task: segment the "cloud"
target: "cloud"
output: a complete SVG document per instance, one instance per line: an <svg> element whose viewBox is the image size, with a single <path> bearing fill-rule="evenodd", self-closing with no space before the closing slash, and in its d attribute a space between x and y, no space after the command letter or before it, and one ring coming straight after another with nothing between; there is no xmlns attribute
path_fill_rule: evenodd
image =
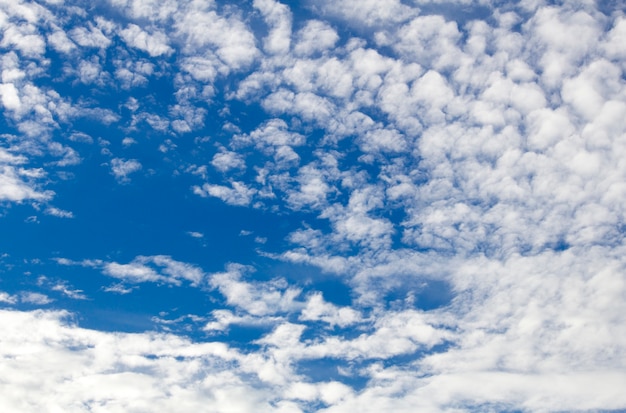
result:
<svg viewBox="0 0 626 413"><path fill-rule="evenodd" d="M34 381L15 380L10 383L10 391L0 395L0 404L11 410L27 411L50 408L63 410L78 403L86 409L101 408L114 411L140 409L147 405L159 404L164 412L184 411L208 408L217 412L253 412L260 408L269 412L282 410L271 403L274 399L252 382L228 370L236 363L237 353L218 343L198 345L174 336L142 334L111 334L77 328L67 323L68 314L63 312L40 312L24 313L3 311L4 324L11 333L3 337L0 346L3 358L14 360L2 365L2 374L6 377L24 377L23 372L30 372ZM36 388L40 389L38 398L27 397ZM179 375L180 369L188 370L192 375Z"/></svg>
<svg viewBox="0 0 626 413"><path fill-rule="evenodd" d="M296 288L287 288L281 280L277 280L269 283L249 283L241 280L242 276L246 269L240 265L230 264L225 272L211 275L209 283L212 287L218 289L225 298L228 304L237 307L254 316L259 316L270 315L291 310L300 305L294 301L301 291Z"/></svg>
<svg viewBox="0 0 626 413"><path fill-rule="evenodd" d="M202 284L205 276L203 271L198 267L194 265L174 260L170 256L162 255L156 255L152 256L138 256L132 261L126 264L122 264L115 262L108 262L100 260L92 260L74 261L64 258L58 258L54 260L61 265L77 265L100 269L105 275L119 279L125 282L135 284L149 282L172 284L179 286L184 280L196 287Z"/></svg>
<svg viewBox="0 0 626 413"><path fill-rule="evenodd" d="M303 310L299 318L300 320L307 321L315 321L319 320L329 324L332 327L336 326L345 327L355 323L361 321L361 317L359 313L351 308L340 308L324 300L322 294L316 293L307 300L306 306Z"/></svg>
<svg viewBox="0 0 626 413"><path fill-rule="evenodd" d="M338 41L339 37L336 31L329 25L325 22L317 20L309 20L306 24L297 34L298 40L294 47L294 52L303 55L310 55L314 53L331 49Z"/></svg>
<svg viewBox="0 0 626 413"><path fill-rule="evenodd" d="M76 44L71 40L69 38L65 32L61 30L57 30L47 36L47 42L56 50L63 53L67 54L76 49Z"/></svg>
<svg viewBox="0 0 626 413"><path fill-rule="evenodd" d="M122 158L115 158L111 160L111 171L117 180L121 182L129 182L130 180L127 176L142 169L142 165L138 160L134 159L126 160Z"/></svg>
<svg viewBox="0 0 626 413"><path fill-rule="evenodd" d="M197 55L200 50L205 50L204 55L213 55L218 59L205 66L215 66L221 70L228 72L232 70L239 70L249 66L254 61L258 54L255 44L255 37L242 21L235 16L225 17L219 15L213 10L214 4L209 2L204 5L197 3L190 3L189 8L182 8L176 16L175 33L176 37L182 41L182 53L189 55ZM194 58L196 62L201 62L201 58Z"/></svg>
<svg viewBox="0 0 626 413"><path fill-rule="evenodd" d="M37 200L42 201L51 199L54 194L52 191L39 191L35 184L30 178L37 178L41 176L37 172L38 170L18 168L10 165L4 165L0 163L0 200L19 202L26 200Z"/></svg>
<svg viewBox="0 0 626 413"><path fill-rule="evenodd" d="M19 298L15 296L5 292L0 292L0 302L7 304L13 304L17 303L18 299Z"/></svg>
<svg viewBox="0 0 626 413"><path fill-rule="evenodd" d="M114 284L110 286L102 288L104 292L110 292L122 295L128 294L132 292L137 287L127 287L121 283L117 284Z"/></svg>
<svg viewBox="0 0 626 413"><path fill-rule="evenodd" d="M247 187L244 183L237 181L233 181L230 187L219 185L205 183L202 187L196 186L193 187L193 192L202 197L212 196L218 198L231 205L242 206L246 206L250 204L252 200L252 196L256 193L256 190Z"/></svg>
<svg viewBox="0 0 626 413"><path fill-rule="evenodd" d="M0 95L5 109L10 110L16 110L20 109L21 105L21 101L16 88L13 83L4 83L0 85Z"/></svg>
<svg viewBox="0 0 626 413"><path fill-rule="evenodd" d="M282 320L282 317L274 317L265 315L259 316L247 314L241 315L235 315L231 310L219 309L211 311L211 318L213 319L204 325L203 330L210 333L227 332L231 325L246 326L270 326Z"/></svg>
<svg viewBox="0 0 626 413"><path fill-rule="evenodd" d="M74 216L72 212L70 211L63 210L55 207L48 207L44 212L48 215L49 215L62 218L73 218Z"/></svg>
<svg viewBox="0 0 626 413"><path fill-rule="evenodd" d="M264 40L264 50L270 54L284 54L290 51L291 29L292 22L290 9L284 4L271 0L255 0L253 4L261 13L270 28L269 33Z"/></svg>
<svg viewBox="0 0 626 413"><path fill-rule="evenodd" d="M38 57L44 54L45 50L45 41L36 31L36 27L31 24L24 24L22 25L11 25L6 28L3 34L3 38L0 43L0 47L7 48L14 48L20 51L24 55L28 57Z"/></svg>
<svg viewBox="0 0 626 413"><path fill-rule="evenodd" d="M353 27L376 26L391 24L396 24L406 20L412 15L416 14L419 11L410 7L397 0L385 0L382 2L373 1L369 0L356 2L352 0L329 1L325 1L319 2L307 2L309 7L323 15L327 15L340 18Z"/></svg>
<svg viewBox="0 0 626 413"><path fill-rule="evenodd" d="M173 50L168 44L168 38L163 32L157 32L153 34L148 33L138 26L134 24L129 24L127 28L120 31L120 34L124 41L131 46L146 52L151 56L159 56L165 54L170 54Z"/></svg>
<svg viewBox="0 0 626 413"><path fill-rule="evenodd" d="M78 27L70 31L69 34L72 40L82 47L98 48L102 49L107 48L111 43L111 41L101 29L105 29L109 26L104 19L101 18L97 20L97 25L90 23L85 27Z"/></svg>
<svg viewBox="0 0 626 413"><path fill-rule="evenodd" d="M20 293L20 302L28 304L37 305L44 305L49 304L55 300L52 299L45 294L34 292L27 291Z"/></svg>
<svg viewBox="0 0 626 413"><path fill-rule="evenodd" d="M86 300L89 298L82 292L84 291L76 289L72 289L65 283L62 282L52 286L52 291L62 292L61 293L69 298L77 300Z"/></svg>
<svg viewBox="0 0 626 413"><path fill-rule="evenodd" d="M122 145L126 147L130 146L134 144L137 144L137 141L134 139L129 137L125 137L122 141Z"/></svg>
<svg viewBox="0 0 626 413"><path fill-rule="evenodd" d="M210 164L216 169L221 172L227 172L233 169L245 169L245 161L240 153L225 150L221 150L221 151L215 154Z"/></svg>

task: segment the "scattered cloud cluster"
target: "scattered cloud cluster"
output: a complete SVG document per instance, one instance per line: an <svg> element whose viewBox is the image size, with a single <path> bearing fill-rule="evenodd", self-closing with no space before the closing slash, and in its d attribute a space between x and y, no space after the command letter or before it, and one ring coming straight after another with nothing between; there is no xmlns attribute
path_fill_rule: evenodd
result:
<svg viewBox="0 0 626 413"><path fill-rule="evenodd" d="M212 197L228 205L285 216L312 217L290 232L280 247L256 236L259 256L278 265L313 267L350 289L343 301L298 277L255 277L255 263L224 263L224 271L212 273L168 255L140 255L125 264L110 259L56 258L57 264L94 270L117 281L103 291L127 295L147 283L170 287L189 286L218 297L201 329L210 339L227 336L236 327L263 330L243 346L213 340L203 343L171 334L102 332L79 327L64 310L31 310L54 303L48 295L34 291L0 292L4 333L0 335L0 376L5 378L0 404L11 411L146 411L157 405L161 411L271 412L466 411L593 411L625 408L626 364L626 206L626 18L622 7L586 1L559 2L379 1L306 1L299 5L263 0L240 6L214 1L109 0L87 11L79 1L0 1L0 98L3 132L0 136L0 202L4 205L29 203L46 215L75 221L80 214L53 206L56 183L84 162L97 162L112 183L133 184L154 174L184 176L194 203ZM84 300L90 294L61 282L44 285L67 298ZM435 282L446 287L439 301L423 287ZM187 231L188 237L207 240L203 232Z"/></svg>

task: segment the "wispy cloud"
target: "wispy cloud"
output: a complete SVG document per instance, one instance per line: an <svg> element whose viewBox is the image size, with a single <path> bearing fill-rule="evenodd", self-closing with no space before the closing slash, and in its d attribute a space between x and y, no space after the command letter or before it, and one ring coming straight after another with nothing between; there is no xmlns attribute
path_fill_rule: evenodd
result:
<svg viewBox="0 0 626 413"><path fill-rule="evenodd" d="M72 212L70 211L63 210L55 207L48 207L45 211L44 210L45 214L57 217L64 218L73 218L74 216Z"/></svg>
<svg viewBox="0 0 626 413"><path fill-rule="evenodd" d="M116 262L97 260L89 260L75 261L64 258L58 258L54 260L61 265L71 266L75 265L100 269L104 275L120 279L125 282L133 284L151 282L180 285L183 280L190 282L194 286L199 286L203 283L205 275L203 271L197 266L175 260L168 256L162 255L157 255L153 256L139 256L129 263L123 264Z"/></svg>

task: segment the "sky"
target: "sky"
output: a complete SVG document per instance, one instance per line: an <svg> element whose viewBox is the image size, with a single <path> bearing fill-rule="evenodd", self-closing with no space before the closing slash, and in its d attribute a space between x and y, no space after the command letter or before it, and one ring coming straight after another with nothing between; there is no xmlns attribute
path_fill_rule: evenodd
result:
<svg viewBox="0 0 626 413"><path fill-rule="evenodd" d="M483 412L626 412L626 81L626 5L625 1L347 0L233 0L0 0L0 408L7 412L210 412L214 413Z"/></svg>

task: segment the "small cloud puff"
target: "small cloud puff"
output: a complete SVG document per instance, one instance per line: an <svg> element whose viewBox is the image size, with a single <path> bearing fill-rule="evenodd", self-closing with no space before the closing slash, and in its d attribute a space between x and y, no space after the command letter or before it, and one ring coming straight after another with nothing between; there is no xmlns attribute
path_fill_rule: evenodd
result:
<svg viewBox="0 0 626 413"><path fill-rule="evenodd" d="M130 180L127 176L142 169L142 165L138 160L134 159L127 160L120 158L115 158L111 160L111 171L117 180L122 183L129 182Z"/></svg>
<svg viewBox="0 0 626 413"><path fill-rule="evenodd" d="M204 234L200 232L192 231L188 231L187 234L192 237L195 238L203 238L204 236Z"/></svg>
<svg viewBox="0 0 626 413"><path fill-rule="evenodd" d="M44 212L45 214L61 218L74 218L74 214L70 211L63 210L55 207L48 207Z"/></svg>

